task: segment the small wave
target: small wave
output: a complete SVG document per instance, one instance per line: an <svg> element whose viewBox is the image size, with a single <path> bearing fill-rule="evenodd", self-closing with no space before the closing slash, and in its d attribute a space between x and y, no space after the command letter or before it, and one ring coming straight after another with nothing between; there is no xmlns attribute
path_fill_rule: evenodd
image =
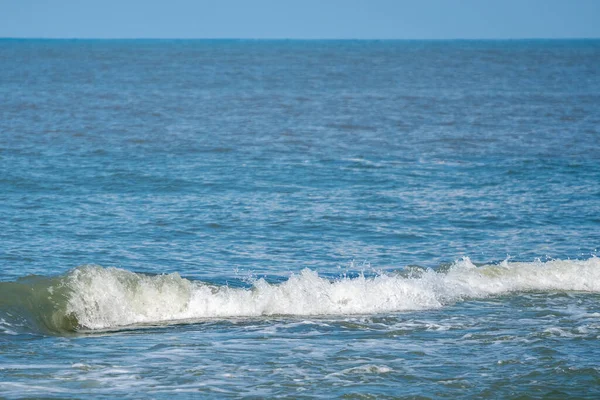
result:
<svg viewBox="0 0 600 400"><path fill-rule="evenodd" d="M524 291L573 291L600 292L600 259L593 257L587 260L557 260L545 262L503 262L497 265L475 266L467 257L443 271L414 269L411 273L385 274L373 277L341 278L333 281L319 276L317 272L307 269L293 275L283 283L271 284L262 279L256 280L250 289L213 285L180 277L177 273L153 276L136 273L117 268L105 268L98 266L80 266L59 277L30 277L14 282L0 282L0 312L5 327L10 316L11 326L26 325L56 333L73 331L117 329L138 324L158 324L196 321L207 318L254 317L277 315L304 316L366 314L439 308L458 301Z"/></svg>

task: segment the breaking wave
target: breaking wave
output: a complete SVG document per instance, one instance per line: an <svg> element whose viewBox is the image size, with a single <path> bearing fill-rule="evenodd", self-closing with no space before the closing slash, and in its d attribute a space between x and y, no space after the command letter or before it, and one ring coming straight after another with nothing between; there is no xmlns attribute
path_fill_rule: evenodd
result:
<svg viewBox="0 0 600 400"><path fill-rule="evenodd" d="M300 316L366 314L439 308L458 301L524 291L575 291L600 292L600 258L594 257L587 260L556 260L544 262L505 262L495 265L476 266L467 258L457 262L445 271L415 269L369 277L343 278L331 280L319 276L317 272L307 269L290 276L286 282L271 284L262 279L254 280L252 288L234 288L227 286L217 286L180 277L178 273L150 276L116 268L105 268L98 266L80 266L59 277L27 277L14 282L0 282L0 323L6 333L9 327L23 326L53 333L124 328L133 325L190 322L208 318L253 317L280 315Z"/></svg>

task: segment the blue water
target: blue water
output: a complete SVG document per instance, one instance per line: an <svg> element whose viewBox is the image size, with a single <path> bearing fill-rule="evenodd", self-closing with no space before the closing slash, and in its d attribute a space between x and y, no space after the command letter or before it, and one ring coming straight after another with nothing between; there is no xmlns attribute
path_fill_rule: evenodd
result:
<svg viewBox="0 0 600 400"><path fill-rule="evenodd" d="M600 260L596 256L600 243L600 41L322 41L0 40L0 397L184 397L424 397L428 398L545 396L558 397L600 397Z"/></svg>

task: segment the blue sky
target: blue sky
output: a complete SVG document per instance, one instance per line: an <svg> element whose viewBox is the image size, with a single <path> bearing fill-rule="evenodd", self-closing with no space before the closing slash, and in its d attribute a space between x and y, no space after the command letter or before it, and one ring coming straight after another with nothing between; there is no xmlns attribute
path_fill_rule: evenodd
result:
<svg viewBox="0 0 600 400"><path fill-rule="evenodd" d="M555 38L600 37L600 0L337 0L160 0L0 0L0 37L77 38L335 38L394 39L517 38Z"/></svg>

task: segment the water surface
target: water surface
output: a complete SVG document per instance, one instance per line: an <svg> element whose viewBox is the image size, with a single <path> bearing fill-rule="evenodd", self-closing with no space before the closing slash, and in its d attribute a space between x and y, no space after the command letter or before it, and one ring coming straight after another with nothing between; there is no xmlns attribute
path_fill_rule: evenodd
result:
<svg viewBox="0 0 600 400"><path fill-rule="evenodd" d="M505 397L597 397L600 393L597 341L600 336L600 263L596 257L600 233L600 41L207 41L0 40L0 393L8 398L114 396L161 398L174 395L282 397L344 396Z"/></svg>

